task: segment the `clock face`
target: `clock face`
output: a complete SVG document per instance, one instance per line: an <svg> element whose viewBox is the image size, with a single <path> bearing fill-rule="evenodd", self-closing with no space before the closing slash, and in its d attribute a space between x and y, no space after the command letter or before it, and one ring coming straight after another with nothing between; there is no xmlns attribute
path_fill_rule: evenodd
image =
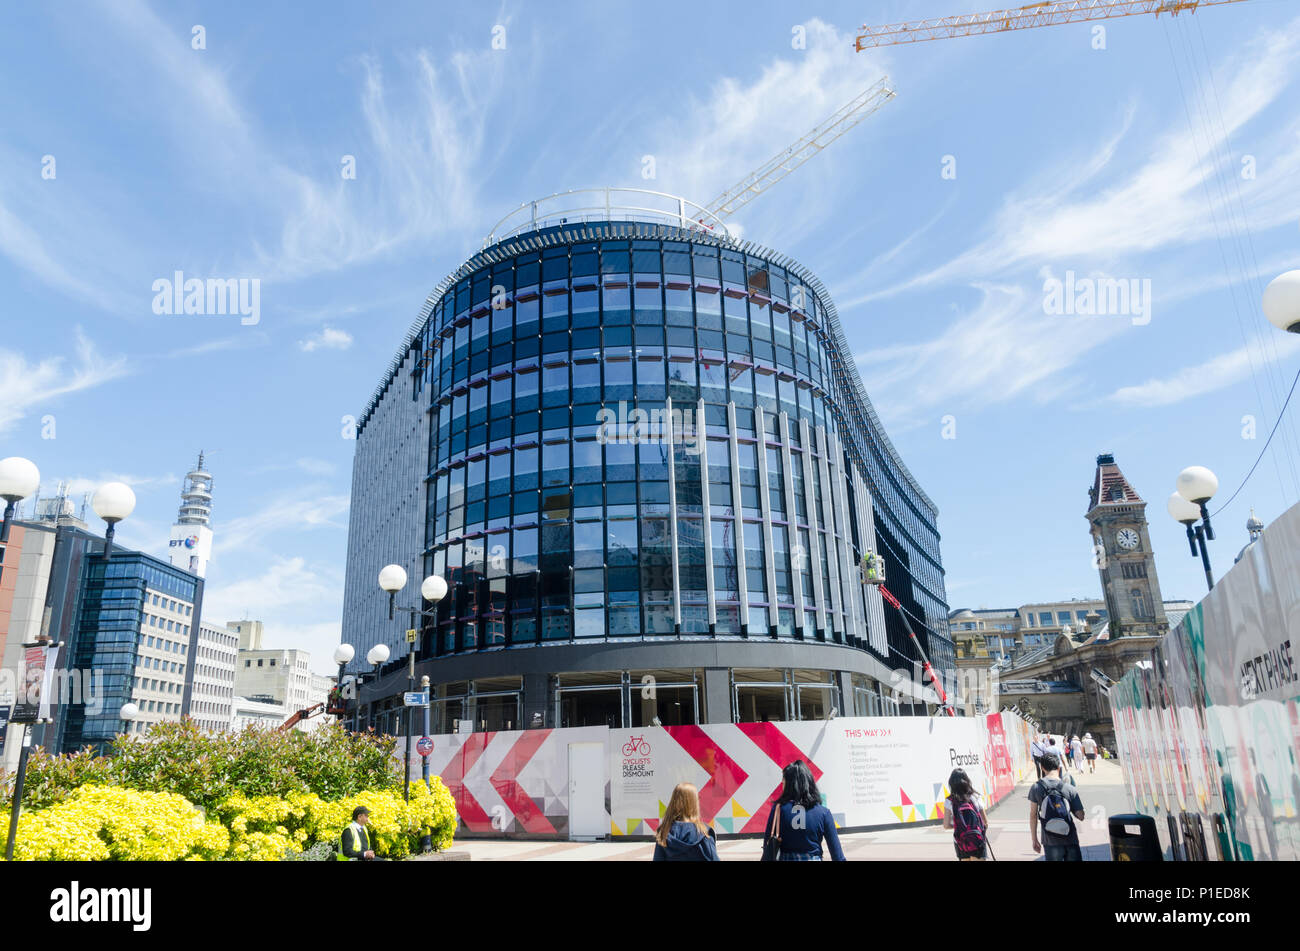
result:
<svg viewBox="0 0 1300 951"><path fill-rule="evenodd" d="M1140 539L1138 533L1134 530L1130 528L1120 529L1116 536L1116 541L1120 548L1129 551L1134 550L1138 546Z"/></svg>

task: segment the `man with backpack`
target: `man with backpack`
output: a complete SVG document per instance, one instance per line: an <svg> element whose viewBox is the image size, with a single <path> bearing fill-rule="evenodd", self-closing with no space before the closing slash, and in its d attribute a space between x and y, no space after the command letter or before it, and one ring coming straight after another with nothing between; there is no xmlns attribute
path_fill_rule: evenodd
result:
<svg viewBox="0 0 1300 951"><path fill-rule="evenodd" d="M1062 778L1060 760L1049 752L1043 759L1044 776L1030 788L1028 795L1031 804L1030 819L1031 841L1035 853L1043 852L1047 861L1082 861L1077 827L1073 821L1086 819L1084 808L1076 788ZM1041 844L1039 833L1042 827Z"/></svg>

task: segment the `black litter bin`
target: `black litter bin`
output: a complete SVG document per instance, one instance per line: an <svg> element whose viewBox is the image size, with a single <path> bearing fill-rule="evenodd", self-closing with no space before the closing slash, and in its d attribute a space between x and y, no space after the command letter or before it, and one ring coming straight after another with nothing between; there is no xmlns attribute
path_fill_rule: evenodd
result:
<svg viewBox="0 0 1300 951"><path fill-rule="evenodd" d="M1109 832L1112 861L1163 861L1163 855L1156 829L1155 821L1152 817L1138 814L1125 814L1109 817Z"/></svg>

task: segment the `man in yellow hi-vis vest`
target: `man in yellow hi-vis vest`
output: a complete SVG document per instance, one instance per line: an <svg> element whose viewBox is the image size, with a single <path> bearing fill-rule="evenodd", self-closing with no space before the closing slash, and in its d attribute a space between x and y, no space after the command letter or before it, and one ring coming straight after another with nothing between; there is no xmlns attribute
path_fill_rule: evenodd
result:
<svg viewBox="0 0 1300 951"><path fill-rule="evenodd" d="M369 810L363 806L358 806L353 813L353 822L343 830L337 859L341 861L351 860L384 861L385 859L376 855L372 847L366 827L369 821Z"/></svg>

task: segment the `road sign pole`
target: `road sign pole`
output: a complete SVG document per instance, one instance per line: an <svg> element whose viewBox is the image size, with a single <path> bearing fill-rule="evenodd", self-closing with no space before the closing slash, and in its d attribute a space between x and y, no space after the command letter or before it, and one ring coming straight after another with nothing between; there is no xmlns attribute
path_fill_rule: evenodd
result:
<svg viewBox="0 0 1300 951"><path fill-rule="evenodd" d="M430 716L431 700L429 679L426 675L422 680L422 688L425 692L428 702L424 705L423 716L423 730L422 737L428 737L430 733ZM430 786L430 770L429 757L426 753L422 758L422 778L428 788Z"/></svg>
<svg viewBox="0 0 1300 951"><path fill-rule="evenodd" d="M413 750L413 710L408 706L406 710L406 750L404 772L404 800L409 803L410 795L410 769ZM408 691L413 691L415 687L415 653L416 611L411 609L411 628L407 630L408 650Z"/></svg>

